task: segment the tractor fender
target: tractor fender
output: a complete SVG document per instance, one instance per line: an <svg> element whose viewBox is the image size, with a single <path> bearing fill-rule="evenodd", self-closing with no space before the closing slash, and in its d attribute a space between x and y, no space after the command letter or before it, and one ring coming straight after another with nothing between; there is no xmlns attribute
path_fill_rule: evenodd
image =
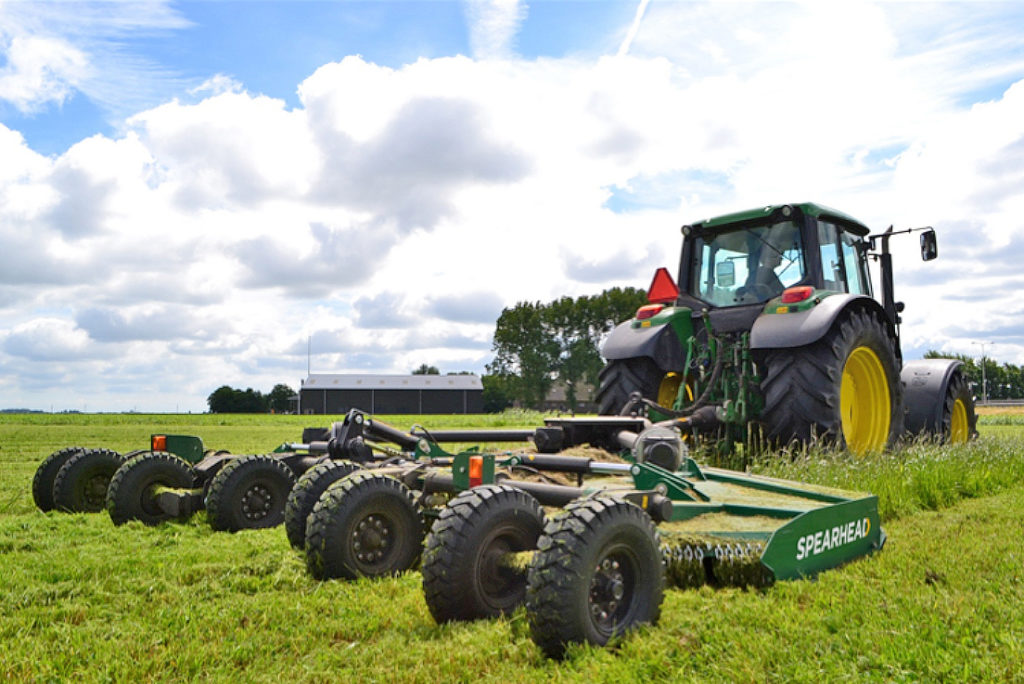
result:
<svg viewBox="0 0 1024 684"><path fill-rule="evenodd" d="M639 357L650 357L663 370L670 370L682 367L685 362L684 349L671 325L653 325L649 327L633 327L633 321L627 321L615 327L602 346L601 353L607 361Z"/></svg>
<svg viewBox="0 0 1024 684"><path fill-rule="evenodd" d="M906 409L905 425L907 432L938 434L942 431L944 405L949 384L957 370L963 365L961 361L953 359L922 359L905 363L901 372L901 380L904 390L904 401Z"/></svg>
<svg viewBox="0 0 1024 684"><path fill-rule="evenodd" d="M865 305L880 312L884 320L888 321L881 306L873 299L867 296L841 293L824 297L818 304L807 310L790 313L762 313L755 321L751 329L750 342L751 349L793 348L813 343L820 339L827 333L841 313L852 305Z"/></svg>

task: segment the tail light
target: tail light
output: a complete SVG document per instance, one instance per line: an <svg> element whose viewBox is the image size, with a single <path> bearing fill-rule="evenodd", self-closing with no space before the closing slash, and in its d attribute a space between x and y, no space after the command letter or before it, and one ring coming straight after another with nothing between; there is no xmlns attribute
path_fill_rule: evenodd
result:
<svg viewBox="0 0 1024 684"><path fill-rule="evenodd" d="M469 460L469 481L470 487L475 487L483 484L483 456L471 456Z"/></svg>
<svg viewBox="0 0 1024 684"><path fill-rule="evenodd" d="M781 296L781 302L787 304L803 302L812 296L814 288L810 286L797 286L786 289Z"/></svg>
<svg viewBox="0 0 1024 684"><path fill-rule="evenodd" d="M167 443L167 439L166 435L153 435L151 438L151 451L166 451Z"/></svg>
<svg viewBox="0 0 1024 684"><path fill-rule="evenodd" d="M636 313L636 317L639 321L653 317L666 307L662 304L648 304L639 308Z"/></svg>

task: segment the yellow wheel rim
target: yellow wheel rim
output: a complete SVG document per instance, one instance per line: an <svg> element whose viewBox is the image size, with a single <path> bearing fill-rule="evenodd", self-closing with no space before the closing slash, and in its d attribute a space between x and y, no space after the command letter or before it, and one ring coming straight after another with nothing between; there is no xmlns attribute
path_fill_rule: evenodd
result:
<svg viewBox="0 0 1024 684"><path fill-rule="evenodd" d="M673 408L681 385L683 381L683 377L680 373L674 372L667 372L663 378L659 386L657 397L657 405L669 408ZM688 384L686 387L686 396L688 401L692 403L693 397L693 392Z"/></svg>
<svg viewBox="0 0 1024 684"><path fill-rule="evenodd" d="M967 443L969 435L967 413L966 406L962 400L957 398L954 403L951 416L950 433L949 439L951 443Z"/></svg>
<svg viewBox="0 0 1024 684"><path fill-rule="evenodd" d="M843 370L840 392L840 413L843 433L848 449L857 455L872 451L878 451L886 446L890 429L891 411L890 389L885 370L877 354L869 347L856 347L849 356Z"/></svg>

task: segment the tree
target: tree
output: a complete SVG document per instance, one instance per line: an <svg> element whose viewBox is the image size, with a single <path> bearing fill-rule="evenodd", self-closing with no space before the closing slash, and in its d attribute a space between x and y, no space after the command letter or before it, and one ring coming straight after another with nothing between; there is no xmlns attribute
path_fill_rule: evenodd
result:
<svg viewBox="0 0 1024 684"><path fill-rule="evenodd" d="M505 308L497 321L493 344L495 358L487 367L489 373L503 377L512 397L529 407L539 408L547 395L554 380L554 367L558 354L558 345L546 329L544 315L545 306L540 303L521 302L510 308Z"/></svg>
<svg viewBox="0 0 1024 684"><path fill-rule="evenodd" d="M266 398L270 409L276 413L287 413L293 408L291 399L297 394L291 387L284 384L276 384Z"/></svg>
<svg viewBox="0 0 1024 684"><path fill-rule="evenodd" d="M487 413L499 413L513 404L512 390L509 386L509 376L489 374L484 374L481 378L483 389L482 397L483 411Z"/></svg>
<svg viewBox="0 0 1024 684"><path fill-rule="evenodd" d="M509 396L531 407L540 407L556 379L566 386L566 397L571 408L575 408L581 386L595 387L603 362L598 349L602 338L617 324L632 317L638 307L647 302L643 290L615 287L593 296L563 297L548 304L521 302L514 307L504 309L497 322L494 340L495 360L487 366L490 373L504 378L502 385Z"/></svg>
<svg viewBox="0 0 1024 684"><path fill-rule="evenodd" d="M437 367L433 366L423 363L420 367L412 371L412 375L440 375L440 371Z"/></svg>
<svg viewBox="0 0 1024 684"><path fill-rule="evenodd" d="M211 413L266 413L269 407L267 398L261 393L250 388L243 390L231 388L225 384L213 392L207 399L209 408Z"/></svg>

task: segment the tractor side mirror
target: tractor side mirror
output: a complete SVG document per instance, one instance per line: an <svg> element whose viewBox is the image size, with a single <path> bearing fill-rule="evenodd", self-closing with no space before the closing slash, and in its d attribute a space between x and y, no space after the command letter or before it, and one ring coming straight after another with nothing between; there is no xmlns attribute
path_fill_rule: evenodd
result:
<svg viewBox="0 0 1024 684"><path fill-rule="evenodd" d="M735 264L731 261L724 261L717 264L715 270L715 279L718 286L725 288L729 288L735 285Z"/></svg>
<svg viewBox="0 0 1024 684"><path fill-rule="evenodd" d="M929 261L937 258L937 241L935 231L929 228L920 234L921 257L923 261Z"/></svg>

